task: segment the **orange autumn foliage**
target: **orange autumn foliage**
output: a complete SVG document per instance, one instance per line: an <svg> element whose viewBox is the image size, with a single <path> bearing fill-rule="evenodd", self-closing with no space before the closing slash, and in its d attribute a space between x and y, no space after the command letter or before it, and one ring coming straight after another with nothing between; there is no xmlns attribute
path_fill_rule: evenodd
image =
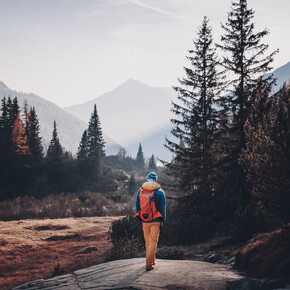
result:
<svg viewBox="0 0 290 290"><path fill-rule="evenodd" d="M26 155L30 154L28 145L26 133L22 122L18 114L16 118L13 126L12 135L12 139L13 145L15 152L22 155Z"/></svg>

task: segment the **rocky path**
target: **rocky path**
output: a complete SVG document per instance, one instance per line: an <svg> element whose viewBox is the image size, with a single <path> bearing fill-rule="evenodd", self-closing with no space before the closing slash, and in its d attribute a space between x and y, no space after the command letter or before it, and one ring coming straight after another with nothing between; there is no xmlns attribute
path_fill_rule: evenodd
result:
<svg viewBox="0 0 290 290"><path fill-rule="evenodd" d="M214 264L197 261L173 260L156 260L156 265L155 269L149 272L145 270L145 258L135 258L133 259L121 260L109 262L76 271L72 274L56 277L46 280L39 280L32 282L13 288L13 290L28 289L32 290L41 289L56 289L60 290L65 289L69 290L90 289L177 289L196 289L200 290L207 289L227 289L228 282L237 280L243 277L231 270L230 266L224 265Z"/></svg>

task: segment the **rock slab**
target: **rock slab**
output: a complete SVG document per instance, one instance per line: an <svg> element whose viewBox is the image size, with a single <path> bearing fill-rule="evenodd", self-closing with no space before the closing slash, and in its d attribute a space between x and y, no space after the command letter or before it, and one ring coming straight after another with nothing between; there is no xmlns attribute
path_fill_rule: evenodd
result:
<svg viewBox="0 0 290 290"><path fill-rule="evenodd" d="M38 280L13 288L13 290L18 290L27 289L31 290L42 289L74 290L93 289L200 289L198 290L212 289L216 290L228 288L228 283L242 278L244 278L236 273L227 265L212 264L199 261L171 260L165 260L157 259L155 269L151 271L145 271L145 258L135 258L133 259L121 260L104 263L80 270L76 271L72 274L60 276L45 280Z"/></svg>

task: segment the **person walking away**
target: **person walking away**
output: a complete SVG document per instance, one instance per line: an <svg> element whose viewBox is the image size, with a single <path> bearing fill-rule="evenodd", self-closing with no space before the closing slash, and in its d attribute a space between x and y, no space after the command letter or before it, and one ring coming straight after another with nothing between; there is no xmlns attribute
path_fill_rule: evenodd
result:
<svg viewBox="0 0 290 290"><path fill-rule="evenodd" d="M154 269L157 246L160 230L161 227L166 220L166 201L165 194L161 187L157 182L157 174L154 172L150 172L147 176L147 180L138 191L135 204L136 206L136 216L141 219L144 237L145 241L146 253L146 270L150 271Z"/></svg>

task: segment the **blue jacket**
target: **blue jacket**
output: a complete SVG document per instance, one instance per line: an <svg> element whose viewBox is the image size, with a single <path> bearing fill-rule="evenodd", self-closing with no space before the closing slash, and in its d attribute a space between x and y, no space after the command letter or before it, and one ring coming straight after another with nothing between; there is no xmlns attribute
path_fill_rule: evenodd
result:
<svg viewBox="0 0 290 290"><path fill-rule="evenodd" d="M142 186L142 188L149 190L156 190L154 196L155 205L158 212L159 211L161 213L163 218L160 217L152 220L151 222L166 221L166 200L164 191L160 188L160 185L155 182L145 182ZM136 208L136 212L137 214L140 210L140 208L139 197L140 189L139 189L137 194L135 204Z"/></svg>

